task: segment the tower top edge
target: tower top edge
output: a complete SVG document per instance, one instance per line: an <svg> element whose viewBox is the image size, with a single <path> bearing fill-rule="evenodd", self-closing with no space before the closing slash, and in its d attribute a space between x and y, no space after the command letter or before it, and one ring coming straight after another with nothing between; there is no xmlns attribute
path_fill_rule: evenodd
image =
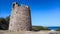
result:
<svg viewBox="0 0 60 34"><path fill-rule="evenodd" d="M17 2L13 2L12 4L17 4Z"/></svg>
<svg viewBox="0 0 60 34"><path fill-rule="evenodd" d="M22 6L29 8L29 6L24 4L21 4L21 7L24 7Z"/></svg>
<svg viewBox="0 0 60 34"><path fill-rule="evenodd" d="M25 4L20 4L20 6L17 2L13 2L12 5L14 5L14 4L18 6L19 7L24 7L29 8L29 6Z"/></svg>

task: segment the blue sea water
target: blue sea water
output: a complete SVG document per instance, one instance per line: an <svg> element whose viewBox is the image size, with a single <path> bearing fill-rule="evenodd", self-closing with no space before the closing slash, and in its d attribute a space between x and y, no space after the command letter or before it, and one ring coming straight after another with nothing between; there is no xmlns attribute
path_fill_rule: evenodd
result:
<svg viewBox="0 0 60 34"><path fill-rule="evenodd" d="M47 27L52 30L55 30L59 27Z"/></svg>

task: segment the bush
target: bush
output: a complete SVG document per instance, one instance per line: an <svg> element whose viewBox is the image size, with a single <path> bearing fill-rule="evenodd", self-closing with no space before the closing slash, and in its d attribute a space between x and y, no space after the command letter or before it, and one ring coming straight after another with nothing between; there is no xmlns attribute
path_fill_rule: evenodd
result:
<svg viewBox="0 0 60 34"><path fill-rule="evenodd" d="M39 26L32 26L32 31L36 31L45 30L51 30L47 27Z"/></svg>
<svg viewBox="0 0 60 34"><path fill-rule="evenodd" d="M59 26L56 30L56 31L60 31L60 27Z"/></svg>
<svg viewBox="0 0 60 34"><path fill-rule="evenodd" d="M0 30L8 30L9 24L9 18L10 20L9 16L5 18L0 18Z"/></svg>

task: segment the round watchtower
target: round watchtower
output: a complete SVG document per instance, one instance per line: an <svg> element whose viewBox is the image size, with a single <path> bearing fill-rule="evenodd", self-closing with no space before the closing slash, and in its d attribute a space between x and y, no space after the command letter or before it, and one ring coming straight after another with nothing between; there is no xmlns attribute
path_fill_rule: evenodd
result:
<svg viewBox="0 0 60 34"><path fill-rule="evenodd" d="M15 1L12 6L12 9L10 18L9 29L11 31L30 31L32 29L31 20L30 10L28 6L24 5L20 5L20 7Z"/></svg>

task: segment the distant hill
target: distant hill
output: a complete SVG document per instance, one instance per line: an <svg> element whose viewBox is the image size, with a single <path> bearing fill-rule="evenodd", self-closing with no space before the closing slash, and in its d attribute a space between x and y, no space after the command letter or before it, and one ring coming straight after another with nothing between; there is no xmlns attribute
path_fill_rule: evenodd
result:
<svg viewBox="0 0 60 34"><path fill-rule="evenodd" d="M41 26L32 26L32 31L36 31L45 30L51 30L47 27Z"/></svg>

